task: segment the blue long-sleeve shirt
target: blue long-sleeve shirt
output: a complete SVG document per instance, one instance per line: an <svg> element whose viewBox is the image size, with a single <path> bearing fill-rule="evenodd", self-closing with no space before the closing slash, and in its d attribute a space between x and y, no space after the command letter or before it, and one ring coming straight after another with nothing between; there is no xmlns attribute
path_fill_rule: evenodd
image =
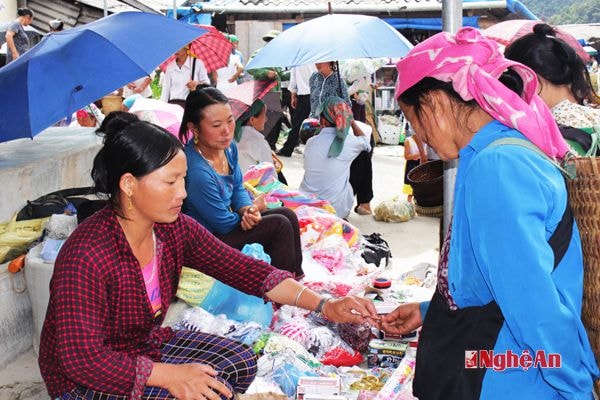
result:
<svg viewBox="0 0 600 400"><path fill-rule="evenodd" d="M238 163L238 154L236 144L232 141L230 147L225 152L231 173L226 176L218 174L202 156L197 152L191 140L185 147L188 169L186 179L187 198L184 202L183 212L197 220L212 233L227 234L240 224L241 218L237 211L241 208L252 204L250 197L243 187L243 178Z"/></svg>
<svg viewBox="0 0 600 400"><path fill-rule="evenodd" d="M559 170L540 155L522 146L507 145L485 148L493 141L502 137L525 138L522 134L494 120L482 128L459 154L460 161L455 184L454 210L448 269L448 281L451 295L459 308L484 305L495 299L505 319L493 351L497 354L510 350L519 355L527 349L533 355L538 350L561 355L561 368L515 368L499 372L488 369L483 380L481 399L592 399L592 377L599 373L581 318L583 279L583 261L579 232L575 225L569 248L560 263L553 272L553 253L548 241L562 217L567 201L565 182Z"/></svg>

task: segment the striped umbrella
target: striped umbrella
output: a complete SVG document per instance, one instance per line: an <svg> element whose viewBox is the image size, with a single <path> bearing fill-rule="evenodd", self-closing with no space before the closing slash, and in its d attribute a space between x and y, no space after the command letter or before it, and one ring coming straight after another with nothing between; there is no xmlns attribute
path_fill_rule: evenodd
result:
<svg viewBox="0 0 600 400"><path fill-rule="evenodd" d="M231 42L227 39L223 33L217 30L214 26L192 24L208 32L190 43L188 52L190 56L201 60L204 64L208 73L228 65L233 46ZM165 71L167 66L175 59L175 55L173 55L160 65L161 70ZM197 39L204 38L201 40Z"/></svg>

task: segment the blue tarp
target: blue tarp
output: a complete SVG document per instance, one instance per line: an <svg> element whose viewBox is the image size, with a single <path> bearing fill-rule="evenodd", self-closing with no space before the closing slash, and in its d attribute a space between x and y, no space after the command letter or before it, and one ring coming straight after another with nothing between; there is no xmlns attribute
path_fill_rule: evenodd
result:
<svg viewBox="0 0 600 400"><path fill-rule="evenodd" d="M384 18L382 19L396 29L412 29L423 30L442 31L442 18ZM479 17L473 16L471 17L463 17L463 21L462 26L478 27L477 21Z"/></svg>
<svg viewBox="0 0 600 400"><path fill-rule="evenodd" d="M192 7L177 7L177 20L193 24L211 25L211 14L203 13L198 13L194 11ZM166 16L173 19L173 9L167 9Z"/></svg>
<svg viewBox="0 0 600 400"><path fill-rule="evenodd" d="M382 18L390 25L397 29L410 29L440 31L442 30L442 18ZM507 10L512 13L520 15L524 19L539 20L524 4L517 0L506 0ZM210 24L210 14L196 14L190 9L193 7L182 7L178 9L178 20L186 20L183 18L193 18L200 19L202 15L208 18L203 22L196 22L196 20L189 20L190 23ZM463 22L462 26L478 27L477 20L477 16L463 17ZM295 23L283 23L283 31L297 24ZM495 1L497 0L463 0L464 3L475 2ZM172 16L172 10L168 9L167 16ZM197 3L198 8L201 8L202 2Z"/></svg>

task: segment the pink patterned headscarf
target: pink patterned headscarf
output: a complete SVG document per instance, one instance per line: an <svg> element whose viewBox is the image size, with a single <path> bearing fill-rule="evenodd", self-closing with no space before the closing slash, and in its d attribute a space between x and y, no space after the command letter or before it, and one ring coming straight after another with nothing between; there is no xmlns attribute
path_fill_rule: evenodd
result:
<svg viewBox="0 0 600 400"><path fill-rule="evenodd" d="M461 29L454 35L442 32L431 37L413 48L408 55L397 63L398 77L396 92L396 98L427 76L446 82L451 82L454 89L463 100L468 101L474 99L480 107L498 121L519 131L550 157L561 159L569 149L561 135L557 125L549 109L537 94L538 81L535 73L529 68L519 63L504 58L495 42L485 37L477 29L466 27ZM519 74L524 84L522 98L497 80L509 66Z"/></svg>

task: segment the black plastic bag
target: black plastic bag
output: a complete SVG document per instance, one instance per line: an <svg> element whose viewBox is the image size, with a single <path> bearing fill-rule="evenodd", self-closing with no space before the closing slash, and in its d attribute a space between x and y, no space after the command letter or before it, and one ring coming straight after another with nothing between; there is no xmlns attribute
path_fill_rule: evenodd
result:
<svg viewBox="0 0 600 400"><path fill-rule="evenodd" d="M379 267L382 259L385 259L385 266L388 266L389 260L392 256L392 254L388 244L384 239L382 239L380 233L373 233L369 235L362 235L365 240L361 256L368 263L373 263Z"/></svg>

